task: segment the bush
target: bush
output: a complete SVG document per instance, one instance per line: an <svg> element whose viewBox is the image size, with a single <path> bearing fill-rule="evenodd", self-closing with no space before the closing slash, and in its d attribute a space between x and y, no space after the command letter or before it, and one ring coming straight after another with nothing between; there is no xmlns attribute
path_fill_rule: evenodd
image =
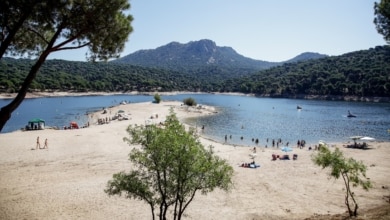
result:
<svg viewBox="0 0 390 220"><path fill-rule="evenodd" d="M189 97L189 98L184 99L183 102L185 105L192 106L196 106L197 104L195 100L193 98Z"/></svg>
<svg viewBox="0 0 390 220"><path fill-rule="evenodd" d="M155 103L160 103L161 101L161 97L157 92L154 96L154 99Z"/></svg>

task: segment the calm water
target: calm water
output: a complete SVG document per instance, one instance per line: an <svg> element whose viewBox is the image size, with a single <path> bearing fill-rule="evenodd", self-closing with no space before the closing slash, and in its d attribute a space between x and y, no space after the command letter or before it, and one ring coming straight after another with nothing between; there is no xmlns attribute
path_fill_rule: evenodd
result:
<svg viewBox="0 0 390 220"><path fill-rule="evenodd" d="M320 140L331 142L349 141L348 137L358 135L373 137L382 141L390 141L388 130L390 126L390 103L369 103L330 101L284 99L259 98L244 96L217 95L207 94L183 94L171 96L162 96L162 100L175 100L180 101L191 96L200 104L211 105L217 107L219 114L195 119L191 119L187 122L198 127L205 125L204 134L216 140L223 142L226 134L230 143L244 145L253 145L252 139L259 139L260 146L271 145L265 140L280 139L295 145L298 139L303 139L310 144L316 144ZM6 125L2 132L10 132L24 127L31 118L41 118L45 120L47 126L53 126L62 127L72 121L76 121L81 125L87 122L86 113L102 109L110 106L117 105L122 101L139 102L152 101L154 96L118 95L108 96L61 97L26 99L17 110L13 113L12 117ZM357 115L356 119L346 117L348 110ZM6 104L11 100L0 100L0 108ZM303 106L301 110L297 110L297 105ZM228 137L232 134L232 140ZM242 135L243 140L239 139Z"/></svg>

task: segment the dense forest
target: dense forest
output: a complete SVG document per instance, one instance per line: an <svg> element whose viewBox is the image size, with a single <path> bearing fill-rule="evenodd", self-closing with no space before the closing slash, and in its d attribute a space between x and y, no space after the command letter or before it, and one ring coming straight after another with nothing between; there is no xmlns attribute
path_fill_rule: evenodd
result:
<svg viewBox="0 0 390 220"><path fill-rule="evenodd" d="M186 74L159 69L147 68L123 64L98 63L82 62L76 62L60 60L47 60L39 72L36 78L30 88L30 91L71 91L80 92L97 91L108 92L119 91L123 92L130 91L139 91L143 92L150 91L162 91L185 90L191 81ZM0 62L0 92L7 92L11 93L16 92L33 63L32 60L3 58Z"/></svg>
<svg viewBox="0 0 390 220"><path fill-rule="evenodd" d="M248 93L253 93L261 95L281 96L302 95L317 95L324 96L328 95L341 96L361 96L368 97L372 96L385 97L390 97L390 46L379 46L372 49L350 53L340 56L329 57L316 60L310 60L302 62L286 64L278 67L273 68L245 77L239 79L229 80L224 83L223 87L219 88L220 91L230 91Z"/></svg>
<svg viewBox="0 0 390 220"><path fill-rule="evenodd" d="M144 67L115 62L103 63L76 62L60 60L47 60L39 72L29 91L63 91L86 92L90 91L113 92L127 92L131 91L150 92L184 91L199 92L230 92L253 93L259 95L267 95L275 97L290 97L306 95L331 96L390 97L390 46L379 46L371 49L348 53L340 56L334 56L285 64L256 72L250 71L245 68L235 67L233 71L227 67L214 66L194 68L187 70L177 71L158 68ZM16 93L34 61L27 59L3 58L0 62L0 93Z"/></svg>

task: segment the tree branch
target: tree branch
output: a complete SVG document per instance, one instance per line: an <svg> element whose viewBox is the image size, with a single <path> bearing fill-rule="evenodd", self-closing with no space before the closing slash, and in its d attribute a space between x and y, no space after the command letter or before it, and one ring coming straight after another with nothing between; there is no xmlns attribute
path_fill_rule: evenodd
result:
<svg viewBox="0 0 390 220"><path fill-rule="evenodd" d="M55 48L54 47L55 51L69 50L76 49L78 49L84 47L92 43L90 42L83 44L78 46L72 47Z"/></svg>
<svg viewBox="0 0 390 220"><path fill-rule="evenodd" d="M32 32L47 44L49 44L49 40L48 42L44 37L44 36L34 29L29 26L28 25L27 30Z"/></svg>

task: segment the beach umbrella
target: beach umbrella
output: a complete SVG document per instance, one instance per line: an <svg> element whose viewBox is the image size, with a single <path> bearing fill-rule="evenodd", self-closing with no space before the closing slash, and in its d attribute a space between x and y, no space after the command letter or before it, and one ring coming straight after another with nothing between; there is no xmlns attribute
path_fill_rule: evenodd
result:
<svg viewBox="0 0 390 220"><path fill-rule="evenodd" d="M292 149L293 148L289 147L285 146L287 147L282 147L281 149L282 151L287 153L288 152L292 151Z"/></svg>
<svg viewBox="0 0 390 220"><path fill-rule="evenodd" d="M287 152L289 152L293 150L291 147L284 146L286 147L282 147L281 150L287 154L280 159L288 159L289 161L289 155L288 157Z"/></svg>
<svg viewBox="0 0 390 220"><path fill-rule="evenodd" d="M360 139L364 137L362 136L351 136L350 139L355 140L355 141Z"/></svg>
<svg viewBox="0 0 390 220"><path fill-rule="evenodd" d="M364 137L360 138L360 140L365 141L374 141L375 139L376 138L368 137Z"/></svg>
<svg viewBox="0 0 390 220"><path fill-rule="evenodd" d="M363 138L363 136L351 136L350 139L352 139L356 144L356 140L361 140L359 139Z"/></svg>

